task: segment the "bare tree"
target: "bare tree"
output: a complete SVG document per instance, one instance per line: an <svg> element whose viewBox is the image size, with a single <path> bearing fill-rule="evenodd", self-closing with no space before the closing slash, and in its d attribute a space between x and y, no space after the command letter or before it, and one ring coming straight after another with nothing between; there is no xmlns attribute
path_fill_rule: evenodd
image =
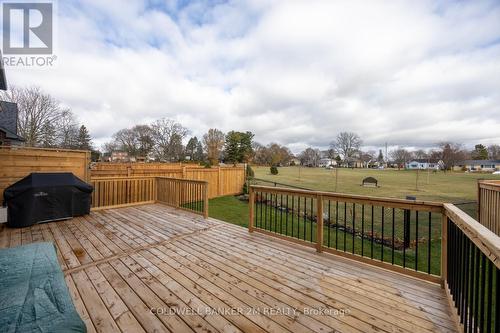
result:
<svg viewBox="0 0 500 333"><path fill-rule="evenodd" d="M398 170L400 170L401 166L405 164L411 157L411 156L410 152L403 148L399 148L390 152L391 159L398 165Z"/></svg>
<svg viewBox="0 0 500 333"><path fill-rule="evenodd" d="M57 131L56 124L62 112L61 104L49 94L45 93L38 87L13 87L9 90L1 93L1 98L4 100L17 103L19 112L18 117L18 134L24 138L26 146L40 146L44 144L50 145L54 145L56 141L55 135Z"/></svg>
<svg viewBox="0 0 500 333"><path fill-rule="evenodd" d="M163 118L152 123L151 128L151 135L154 144L153 148L153 152L156 158L161 161L177 161L182 159L182 152L183 150L182 141L189 131L179 123L171 119Z"/></svg>
<svg viewBox="0 0 500 333"><path fill-rule="evenodd" d="M223 132L217 129L209 129L209 131L203 136L203 140L204 148L206 152L209 162L213 165L217 164L221 156L222 150L224 146L225 140L225 136Z"/></svg>
<svg viewBox="0 0 500 333"><path fill-rule="evenodd" d="M448 142L439 143L440 150L436 152L438 153L436 157L443 161L443 167L445 171L451 169L458 162L465 158L466 154L463 150L462 145L458 143Z"/></svg>
<svg viewBox="0 0 500 333"><path fill-rule="evenodd" d="M355 156L355 154L359 151L362 141L360 137L356 133L350 132L342 132L337 135L336 141L331 143L331 148L336 150L340 154L342 155L344 162L351 158Z"/></svg>
<svg viewBox="0 0 500 333"><path fill-rule="evenodd" d="M139 144L137 136L135 132L131 129L121 129L112 136L116 144L115 148L127 152L131 156L137 156L139 148Z"/></svg>
<svg viewBox="0 0 500 333"><path fill-rule="evenodd" d="M57 145L62 148L71 149L76 149L77 147L79 130L78 128L78 124L72 112L68 109L65 109L60 112L60 116L56 120L55 125L56 123L57 141Z"/></svg>
<svg viewBox="0 0 500 333"><path fill-rule="evenodd" d="M320 157L320 153L319 149L314 149L309 147L299 154L299 158L301 162L301 164L309 166L316 167L319 165Z"/></svg>
<svg viewBox="0 0 500 333"><path fill-rule="evenodd" d="M423 150L421 149L420 149L413 152L413 156L417 159L425 159L429 158L429 154Z"/></svg>
<svg viewBox="0 0 500 333"><path fill-rule="evenodd" d="M500 145L495 144L488 146L488 150L489 158L495 160L500 159Z"/></svg>

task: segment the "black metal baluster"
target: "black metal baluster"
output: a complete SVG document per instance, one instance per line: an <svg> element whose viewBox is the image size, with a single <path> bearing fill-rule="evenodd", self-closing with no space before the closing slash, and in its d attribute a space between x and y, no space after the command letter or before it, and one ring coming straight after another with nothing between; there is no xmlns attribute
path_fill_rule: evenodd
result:
<svg viewBox="0 0 500 333"><path fill-rule="evenodd" d="M474 287L475 285L474 274L477 269L475 259L475 252L476 246L472 243L470 254L470 271L469 269L470 274L469 279L470 291L469 300L467 324L468 328L468 332L471 333L473 325L472 326L473 321L474 297L474 291L475 291Z"/></svg>
<svg viewBox="0 0 500 333"><path fill-rule="evenodd" d="M416 214L416 219L415 238L415 271L418 271L418 246L419 240L418 240L419 222L419 212L417 209Z"/></svg>
<svg viewBox="0 0 500 333"><path fill-rule="evenodd" d="M406 235L407 231L406 224L406 215L407 217L406 210L404 211L403 228L403 266L405 269L406 265L406 245L407 247L406 241L407 237Z"/></svg>
<svg viewBox="0 0 500 333"><path fill-rule="evenodd" d="M283 221L282 223L283 211L283 194L281 194L280 197L280 234L282 234L282 227Z"/></svg>
<svg viewBox="0 0 500 333"><path fill-rule="evenodd" d="M385 210L383 206L381 208L381 231L382 235L381 248L381 261L384 261L384 230L385 214Z"/></svg>
<svg viewBox="0 0 500 333"><path fill-rule="evenodd" d="M339 203L340 202L336 201L336 218L335 231L336 237L335 244L336 242L335 248L338 249L338 226L339 220L338 215Z"/></svg>
<svg viewBox="0 0 500 333"><path fill-rule="evenodd" d="M464 243L464 236L462 232L460 232L459 235L459 257L458 266L459 268L458 273L459 271L458 278L458 284L457 291L458 289L457 298L457 311L459 316L461 317L462 310L463 290L463 269L464 263L463 259L464 259L463 253Z"/></svg>
<svg viewBox="0 0 500 333"><path fill-rule="evenodd" d="M480 310L479 315L479 325L478 327L480 332L483 332L484 322L485 309L485 305L486 281L486 257L482 252L481 255L481 285L479 309Z"/></svg>
<svg viewBox="0 0 500 333"><path fill-rule="evenodd" d="M343 246L343 250L345 253L346 249L346 245L347 229L347 202L344 202L344 229Z"/></svg>
<svg viewBox="0 0 500 333"><path fill-rule="evenodd" d="M294 206L295 198L296 197L292 196L292 200L291 217L291 237L294 237Z"/></svg>
<svg viewBox="0 0 500 333"><path fill-rule="evenodd" d="M300 234L300 195L298 198L297 210L298 208L297 217L297 229L298 227L297 234L297 238L301 239L299 238L301 237Z"/></svg>
<svg viewBox="0 0 500 333"><path fill-rule="evenodd" d="M259 196L260 206L260 228L262 228L263 220L263 206L262 208L263 202L263 194L261 191Z"/></svg>
<svg viewBox="0 0 500 333"><path fill-rule="evenodd" d="M313 198L311 198L310 201L311 201L310 204L310 241L313 242L313 220L314 216L313 211ZM319 217L316 218L319 219Z"/></svg>
<svg viewBox="0 0 500 333"><path fill-rule="evenodd" d="M475 258L476 266L477 266L475 270L475 280L474 301L474 312L473 331L477 333L478 327L478 322L479 304L480 282L480 254L481 252L479 248L475 247Z"/></svg>
<svg viewBox="0 0 500 333"><path fill-rule="evenodd" d="M371 259L375 258L374 257L374 207L372 204L371 209Z"/></svg>
<svg viewBox="0 0 500 333"><path fill-rule="evenodd" d="M264 225L264 229L267 230L268 230L267 227L267 219L268 213L267 215L268 207L268 194L266 191L265 196L265 212L264 216L265 218Z"/></svg>
<svg viewBox="0 0 500 333"><path fill-rule="evenodd" d="M288 214L289 216L288 204L289 202L288 195L286 195L286 207L285 212L286 216L285 221L285 233L287 237L288 235Z"/></svg>
<svg viewBox="0 0 500 333"><path fill-rule="evenodd" d="M392 240L391 259L391 264L393 264L394 266L395 248L395 208L392 208Z"/></svg>
<svg viewBox="0 0 500 333"><path fill-rule="evenodd" d="M356 210L355 203L352 204L353 209L352 218L352 252L354 255L355 249L355 235L356 231L355 226L355 220L356 216L355 212Z"/></svg>
<svg viewBox="0 0 500 333"><path fill-rule="evenodd" d="M493 271L493 264L491 260L488 260L488 264L487 285L487 291L488 299L486 307L486 328L485 332L491 332L491 328L493 320L492 316L492 312L493 302L492 303L493 295L493 279L492 275ZM497 321L500 318L496 318Z"/></svg>
<svg viewBox="0 0 500 333"><path fill-rule="evenodd" d="M303 220L304 228L304 234L303 238L304 242L306 240L307 228L307 197L304 197L304 216Z"/></svg>
<svg viewBox="0 0 500 333"><path fill-rule="evenodd" d="M427 263L427 270L429 275L431 272L431 246L432 234L431 228L432 228L431 224L432 218L432 214L430 211L428 214L428 244Z"/></svg>
<svg viewBox="0 0 500 333"><path fill-rule="evenodd" d="M468 300L469 292L468 294L469 278L468 280L469 274L470 264L469 259L470 241L467 236L465 239L465 254L464 261L465 259L464 268L464 285L462 311L462 323L464 323L464 327L468 326L467 325L467 320Z"/></svg>
<svg viewBox="0 0 500 333"><path fill-rule="evenodd" d="M362 204L361 211L361 217L362 229L362 233L361 252L361 256L364 256L364 242L365 238L364 227L364 204Z"/></svg>
<svg viewBox="0 0 500 333"><path fill-rule="evenodd" d="M328 243L328 247L330 247L331 241L330 237L331 229L331 202L332 201L328 200L328 237L327 235Z"/></svg>

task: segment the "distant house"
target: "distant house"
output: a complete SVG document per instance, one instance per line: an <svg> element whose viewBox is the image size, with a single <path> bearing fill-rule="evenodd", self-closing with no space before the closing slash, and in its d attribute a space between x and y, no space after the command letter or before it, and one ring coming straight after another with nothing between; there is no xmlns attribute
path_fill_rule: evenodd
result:
<svg viewBox="0 0 500 333"><path fill-rule="evenodd" d="M129 162L130 160L128 153L124 151L113 151L111 154L110 161L113 162Z"/></svg>
<svg viewBox="0 0 500 333"><path fill-rule="evenodd" d="M319 167L325 167L336 166L337 163L335 159L327 158L321 158L319 162Z"/></svg>
<svg viewBox="0 0 500 333"><path fill-rule="evenodd" d="M17 134L18 110L17 105L18 104L4 101L0 101L0 145L18 145L22 144L25 140Z"/></svg>
<svg viewBox="0 0 500 333"><path fill-rule="evenodd" d="M457 163L453 166L453 170L458 171L462 170L471 171L493 171L500 170L500 160L465 160Z"/></svg>
<svg viewBox="0 0 500 333"><path fill-rule="evenodd" d="M406 163L405 166L406 169L414 170L418 169L421 170L425 170L429 169L434 170L438 170L442 169L443 165L443 162L439 160L431 159L415 159Z"/></svg>

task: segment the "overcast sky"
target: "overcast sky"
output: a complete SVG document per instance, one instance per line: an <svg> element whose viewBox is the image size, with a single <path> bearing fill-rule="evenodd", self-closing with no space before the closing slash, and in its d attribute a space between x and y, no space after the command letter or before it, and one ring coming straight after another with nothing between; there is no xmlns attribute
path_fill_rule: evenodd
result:
<svg viewBox="0 0 500 333"><path fill-rule="evenodd" d="M475 143L500 143L500 1L494 1L248 1L222 1L200 2L157 0L87 0L81 1L58 1L57 40L57 69L6 69L10 85L38 85L70 107L91 132L97 143L107 141L116 130L163 117L175 118L199 137L212 126L224 130L251 130L260 143L277 142L288 145L295 153L308 145L326 148L339 131L357 131L367 146L400 145L427 147L446 139L471 145Z"/></svg>

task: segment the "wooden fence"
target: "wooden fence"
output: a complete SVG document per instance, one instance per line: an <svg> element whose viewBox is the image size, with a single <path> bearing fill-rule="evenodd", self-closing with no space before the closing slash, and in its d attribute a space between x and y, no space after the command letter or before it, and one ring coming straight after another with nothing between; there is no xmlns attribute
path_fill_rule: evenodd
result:
<svg viewBox="0 0 500 333"><path fill-rule="evenodd" d="M92 195L92 209L95 210L124 207L158 202L181 209L190 211L208 217L208 183L204 181L162 177L124 177L120 178L114 177L108 178L102 177L100 178L92 179L91 183L94 188Z"/></svg>
<svg viewBox="0 0 500 333"><path fill-rule="evenodd" d="M33 172L71 172L84 181L90 181L89 165L90 161L90 152L86 151L55 149L29 148L23 147L0 146L0 199L3 198L3 192L5 188Z"/></svg>
<svg viewBox="0 0 500 333"><path fill-rule="evenodd" d="M492 231L497 235L500 236L500 181L496 180L480 180L478 183L478 219L480 223Z"/></svg>
<svg viewBox="0 0 500 333"><path fill-rule="evenodd" d="M243 166L229 167L218 167L206 168L192 164L170 163L97 163L92 167L91 172L92 181L104 177L163 177L204 181L208 182L208 197L213 198L221 196L238 194L242 192L245 181L245 169Z"/></svg>

